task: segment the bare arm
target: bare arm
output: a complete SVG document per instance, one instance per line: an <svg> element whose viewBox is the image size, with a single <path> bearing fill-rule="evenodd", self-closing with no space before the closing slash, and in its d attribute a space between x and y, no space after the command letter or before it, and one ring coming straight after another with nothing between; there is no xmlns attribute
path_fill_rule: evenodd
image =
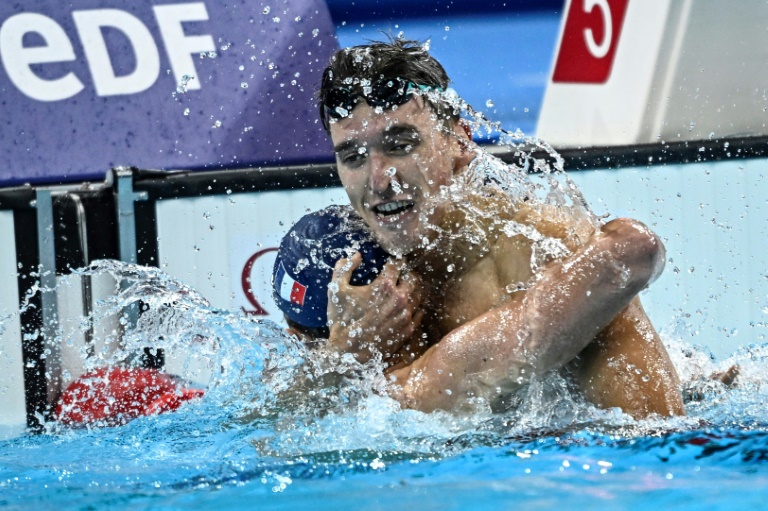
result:
<svg viewBox="0 0 768 511"><path fill-rule="evenodd" d="M645 287L658 276L663 266L664 250L660 240L641 223L620 218L608 223L571 256L548 265L539 280L523 294L518 294L509 302L495 308L451 332L412 364L391 373L398 385L393 386L392 395L405 406L425 411L454 409L468 398L481 397L491 402L514 391L529 381L531 377L563 365L573 359Z"/></svg>
<svg viewBox="0 0 768 511"><path fill-rule="evenodd" d="M638 297L632 303L620 312L579 355L574 365L579 386L591 402L603 408L620 407L624 412L640 419L653 413L668 416L685 414L677 372L657 332L642 307ZM579 221L555 208L541 210L524 206L517 210L516 220L528 224L533 224L538 231L564 241L570 250L576 250L588 237L594 226L583 218ZM516 268L503 268L514 272Z"/></svg>
<svg viewBox="0 0 768 511"><path fill-rule="evenodd" d="M593 403L603 408L620 407L624 412L641 419L653 413L665 416L681 415L685 413L678 375L661 340L642 307L638 298L620 312L587 348L580 353L575 365L577 378L580 388Z"/></svg>

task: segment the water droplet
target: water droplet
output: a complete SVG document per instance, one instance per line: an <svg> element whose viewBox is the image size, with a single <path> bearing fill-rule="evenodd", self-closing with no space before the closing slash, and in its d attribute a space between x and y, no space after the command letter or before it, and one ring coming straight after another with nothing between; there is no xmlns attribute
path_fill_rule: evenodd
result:
<svg viewBox="0 0 768 511"><path fill-rule="evenodd" d="M190 112L190 110L191 109L187 108L183 111L183 115L185 116L189 116Z"/></svg>
<svg viewBox="0 0 768 511"><path fill-rule="evenodd" d="M242 89L247 89L248 87L248 83L244 82L240 82L242 83L240 85Z"/></svg>
<svg viewBox="0 0 768 511"><path fill-rule="evenodd" d="M451 264L449 264L446 269L448 273L449 272L453 272L455 268L455 265Z"/></svg>
<svg viewBox="0 0 768 511"><path fill-rule="evenodd" d="M264 6L262 13L266 15L270 13L271 8L268 6Z"/></svg>
<svg viewBox="0 0 768 511"><path fill-rule="evenodd" d="M177 94L183 94L187 92L188 88L188 84L193 78L194 80L194 76L190 75L183 75L179 84L176 89Z"/></svg>
<svg viewBox="0 0 768 511"><path fill-rule="evenodd" d="M485 102L487 108L493 108L494 106L494 102L490 99L489 99Z"/></svg>

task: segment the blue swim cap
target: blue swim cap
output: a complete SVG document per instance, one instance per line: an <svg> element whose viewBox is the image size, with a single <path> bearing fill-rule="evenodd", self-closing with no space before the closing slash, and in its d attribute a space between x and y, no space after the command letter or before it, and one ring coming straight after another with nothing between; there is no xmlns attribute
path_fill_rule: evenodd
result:
<svg viewBox="0 0 768 511"><path fill-rule="evenodd" d="M274 300L289 320L305 327L316 328L327 326L328 285L331 281L334 267L339 259L351 257L355 252L362 252L362 263L352 274L350 281L353 285L366 285L371 283L379 274L389 256L374 240L367 226L351 207L334 205L307 215L300 219L282 239L274 266L272 283Z"/></svg>

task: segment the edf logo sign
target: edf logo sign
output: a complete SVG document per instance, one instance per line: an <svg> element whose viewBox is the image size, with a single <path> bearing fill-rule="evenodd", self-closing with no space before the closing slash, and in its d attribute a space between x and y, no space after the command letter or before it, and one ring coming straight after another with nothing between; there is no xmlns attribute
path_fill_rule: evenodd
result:
<svg viewBox="0 0 768 511"><path fill-rule="evenodd" d="M97 95L104 96L135 94L148 89L155 83L160 73L160 57L158 45L149 29L138 17L119 9L106 8L87 10L76 10L71 13ZM36 73L35 68L45 65L63 64L77 59L72 42L63 28L53 19L40 13L25 12L12 15L0 25L0 57L10 81L25 95L39 101L60 101L76 95L85 88L82 77L78 77L73 71L65 71L60 76L50 77ZM177 84L185 78L197 76L192 54L216 51L213 37L209 34L193 36L186 35L182 24L209 20L204 3L183 3L167 5L154 5L152 10ZM123 74L118 74L113 66L105 36L110 30L116 38L122 37L132 50L134 68ZM188 83L187 89L200 89L199 81L193 80Z"/></svg>
<svg viewBox="0 0 768 511"><path fill-rule="evenodd" d="M594 84L605 83L610 75L623 24L624 18L629 0L572 0L568 11L559 52L556 62L552 80L556 83L589 83Z"/></svg>
<svg viewBox="0 0 768 511"><path fill-rule="evenodd" d="M102 179L109 168L119 165L143 168L202 170L311 162L332 157L331 147L317 119L314 93L323 70L337 46L333 25L325 0L47 0L0 1L0 141L0 187L31 183L55 183Z"/></svg>

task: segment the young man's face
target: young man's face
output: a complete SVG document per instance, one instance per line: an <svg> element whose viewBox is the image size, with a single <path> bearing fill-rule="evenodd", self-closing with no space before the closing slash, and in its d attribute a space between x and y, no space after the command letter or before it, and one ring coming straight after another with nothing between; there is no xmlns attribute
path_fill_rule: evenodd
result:
<svg viewBox="0 0 768 511"><path fill-rule="evenodd" d="M411 100L393 110L378 110L363 101L359 102L350 116L332 123L330 130L340 178L352 205L370 227L377 240L387 252L404 255L411 252L422 244L422 238L432 238L430 225L438 225L443 215L444 207L437 207L435 199L442 187L450 184L454 174L469 163L473 154L465 147L469 138L461 126L440 128L434 112L421 97L414 96Z"/></svg>

